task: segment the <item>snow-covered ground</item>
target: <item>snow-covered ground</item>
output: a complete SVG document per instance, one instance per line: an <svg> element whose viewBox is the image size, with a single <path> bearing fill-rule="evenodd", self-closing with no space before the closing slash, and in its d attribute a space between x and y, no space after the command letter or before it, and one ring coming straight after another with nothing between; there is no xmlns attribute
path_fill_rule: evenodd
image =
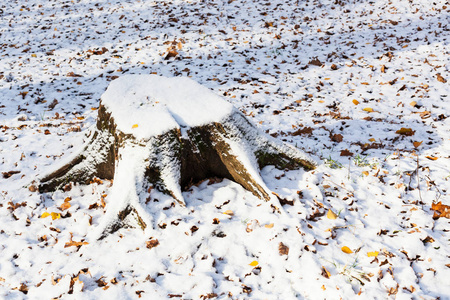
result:
<svg viewBox="0 0 450 300"><path fill-rule="evenodd" d="M37 0L0 2L0 298L127 299L141 298L210 299L339 299L357 298L366 299L450 299L450 220L432 210L432 203L450 204L450 169L450 4L445 0L351 1L266 1L234 0L226 1ZM235 105L263 130L312 154L321 164L314 172L278 170L267 166L262 172L265 183L286 203L281 214L230 180L203 182L184 193L186 208L175 205L170 197L154 194L147 208L155 223L145 233L139 229L123 229L100 242L90 238L108 208L109 181L97 181L87 186L74 185L71 190L42 194L28 188L35 179L56 167L81 146L87 128L95 123L97 103L110 81L125 74L155 74L167 76L188 76Z"/></svg>

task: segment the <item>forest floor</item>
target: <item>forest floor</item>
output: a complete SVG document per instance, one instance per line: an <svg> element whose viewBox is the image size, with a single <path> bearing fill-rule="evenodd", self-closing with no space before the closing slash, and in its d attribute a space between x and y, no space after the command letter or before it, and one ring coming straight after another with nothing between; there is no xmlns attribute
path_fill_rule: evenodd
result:
<svg viewBox="0 0 450 300"><path fill-rule="evenodd" d="M225 1L39 0L1 2L0 8L0 299L42 298L83 299L132 299L136 298L217 299L450 299L450 182L450 5L445 0L351 1L279 1L235 0ZM88 235L98 226L107 209L111 182L97 179L89 185L74 185L64 191L40 194L33 188L36 180L64 162L81 145L89 127L95 124L99 100L111 81L125 74L155 74L167 76L189 76L233 104L263 131L308 153L320 163L316 171L288 171L267 167L262 170L263 179L284 204L280 214L270 202L262 202L233 181L213 179L194 185L184 195L187 206L172 205L174 199L160 194L147 207L155 222L144 232L139 229L122 229L99 242Z"/></svg>

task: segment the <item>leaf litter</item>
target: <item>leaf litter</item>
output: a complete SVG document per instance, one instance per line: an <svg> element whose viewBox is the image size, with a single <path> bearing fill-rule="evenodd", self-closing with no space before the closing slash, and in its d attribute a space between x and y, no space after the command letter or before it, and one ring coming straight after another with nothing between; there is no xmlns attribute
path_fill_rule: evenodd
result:
<svg viewBox="0 0 450 300"><path fill-rule="evenodd" d="M221 3L211 1L95 2L84 0L60 3L37 0L19 4L7 0L1 9L0 96L0 161L1 175L0 232L0 298L66 298L228 298L352 298L357 295L370 299L391 297L443 299L449 296L449 218L449 96L448 3L444 1L378 1L367 3L336 1L269 2L238 0ZM145 197L154 223L146 232L128 227L100 242L90 239L89 233L99 224L108 206L109 181L94 182L86 186L74 184L52 194L38 194L36 178L66 160L81 145L88 127L95 123L99 98L110 82L124 74L157 74L167 76L188 76L229 100L265 132L299 147L325 161L314 172L285 171L267 167L263 171L265 181L284 205L261 202L229 180L195 185L185 194L187 208L173 206L170 198L151 190ZM139 130L139 123L132 122L129 129Z"/></svg>

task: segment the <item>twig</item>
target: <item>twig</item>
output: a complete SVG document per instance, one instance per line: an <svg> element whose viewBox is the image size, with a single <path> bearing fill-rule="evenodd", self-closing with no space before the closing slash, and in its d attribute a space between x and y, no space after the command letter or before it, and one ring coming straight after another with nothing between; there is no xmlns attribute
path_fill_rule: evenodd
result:
<svg viewBox="0 0 450 300"><path fill-rule="evenodd" d="M420 169L419 160L419 156L417 153L417 170L416 174L417 178L417 185L419 186L417 186L419 193L419 197L422 204L423 202L421 194L420 184L419 177L419 167Z"/></svg>
<svg viewBox="0 0 450 300"><path fill-rule="evenodd" d="M428 180L429 184L433 185L436 189L436 190L439 194L440 195L436 198L435 202L437 202L440 198L442 195L441 191L439 189L435 183L431 179L427 174L426 176Z"/></svg>

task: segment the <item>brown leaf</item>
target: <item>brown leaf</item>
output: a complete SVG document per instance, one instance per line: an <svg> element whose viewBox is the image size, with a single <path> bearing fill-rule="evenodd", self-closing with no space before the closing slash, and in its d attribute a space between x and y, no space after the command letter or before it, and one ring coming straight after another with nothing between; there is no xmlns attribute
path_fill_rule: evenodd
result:
<svg viewBox="0 0 450 300"><path fill-rule="evenodd" d="M64 202L59 208L63 211L69 209L71 206L72 205L68 202Z"/></svg>
<svg viewBox="0 0 450 300"><path fill-rule="evenodd" d="M159 245L159 241L156 239L151 239L151 240L146 242L146 247L149 249L151 249L158 246Z"/></svg>
<svg viewBox="0 0 450 300"><path fill-rule="evenodd" d="M342 134L335 134L331 135L331 140L335 142L339 143L343 141L343 137Z"/></svg>
<svg viewBox="0 0 450 300"><path fill-rule="evenodd" d="M316 57L314 58L310 61L307 63L311 65L319 66L319 67L323 65L322 61L321 63L320 60Z"/></svg>
<svg viewBox="0 0 450 300"><path fill-rule="evenodd" d="M340 156L354 156L352 155L354 154L347 149L343 149L345 150L341 150Z"/></svg>
<svg viewBox="0 0 450 300"><path fill-rule="evenodd" d="M395 132L397 133L395 134L398 134L406 136L411 136L415 134L415 130L414 132L411 128L403 128L403 127Z"/></svg>
<svg viewBox="0 0 450 300"><path fill-rule="evenodd" d="M66 243L64 247L65 248L73 246L79 247L78 246L86 245L89 243L87 242L82 242L84 241L78 242L74 241L70 241Z"/></svg>
<svg viewBox="0 0 450 300"><path fill-rule="evenodd" d="M296 131L290 134L293 136L304 135L312 135L312 133L314 129L310 127L305 127L300 129L299 129Z"/></svg>
<svg viewBox="0 0 450 300"><path fill-rule="evenodd" d="M289 253L289 247L288 247L284 244L281 242L279 244L279 254L282 255L288 255Z"/></svg>
<svg viewBox="0 0 450 300"><path fill-rule="evenodd" d="M450 220L450 206L446 205L443 205L441 201L437 203L432 203L431 209L435 211L435 213L433 217L433 219L437 219L441 217L449 218Z"/></svg>
<svg viewBox="0 0 450 300"><path fill-rule="evenodd" d="M332 276L331 275L329 271L323 266L322 265L322 269L321 269L322 271L321 275L328 279Z"/></svg>
<svg viewBox="0 0 450 300"><path fill-rule="evenodd" d="M168 52L164 59L167 60L171 58L175 58L178 54L178 53L175 49L171 48L169 48Z"/></svg>
<svg viewBox="0 0 450 300"><path fill-rule="evenodd" d="M82 75L76 74L74 72L70 72L65 75L68 77L82 77Z"/></svg>
<svg viewBox="0 0 450 300"><path fill-rule="evenodd" d="M25 294L29 293L28 292L28 286L23 283L22 282L19 288L19 291Z"/></svg>
<svg viewBox="0 0 450 300"><path fill-rule="evenodd" d="M417 142L419 141L414 141L413 144L414 147L417 148L421 145L423 141Z"/></svg>
<svg viewBox="0 0 450 300"><path fill-rule="evenodd" d="M436 75L437 79L439 82L446 83L447 81L445 78L440 75L440 73L439 73L437 74Z"/></svg>
<svg viewBox="0 0 450 300"><path fill-rule="evenodd" d="M421 241L425 244L428 243L433 243L435 241L431 236L427 236L426 238Z"/></svg>
<svg viewBox="0 0 450 300"><path fill-rule="evenodd" d="M101 277L97 280L96 281L96 282L98 286L99 287L103 287L107 286L107 282L106 282L102 279L104 278L103 276Z"/></svg>
<svg viewBox="0 0 450 300"><path fill-rule="evenodd" d="M15 174L19 174L21 172L19 171L11 171L7 172L2 172L3 178L5 179L9 178L13 175Z"/></svg>

